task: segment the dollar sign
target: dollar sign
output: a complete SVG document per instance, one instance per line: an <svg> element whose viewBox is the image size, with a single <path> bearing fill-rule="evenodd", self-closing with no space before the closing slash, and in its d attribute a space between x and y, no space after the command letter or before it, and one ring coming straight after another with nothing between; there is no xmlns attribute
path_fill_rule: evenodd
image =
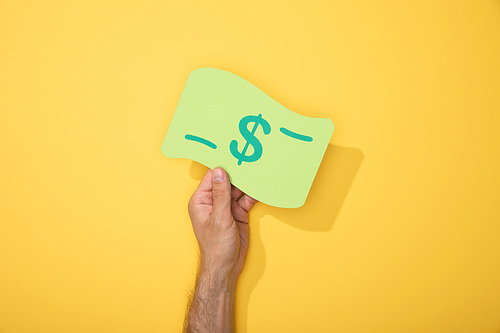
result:
<svg viewBox="0 0 500 333"><path fill-rule="evenodd" d="M233 156L238 160L238 165L241 165L243 161L248 162L254 162L260 159L263 150L262 145L259 140L255 137L255 133L260 124L265 135L269 134L271 130L270 124L266 120L262 118L262 114L257 115L259 116L250 115L242 118L239 123L239 130L241 134L246 140L245 145L241 153L238 150L238 141L234 140L230 141L230 151ZM254 147L254 151L252 155L246 155L247 150L250 144ZM255 122L251 132L248 129L248 123Z"/></svg>

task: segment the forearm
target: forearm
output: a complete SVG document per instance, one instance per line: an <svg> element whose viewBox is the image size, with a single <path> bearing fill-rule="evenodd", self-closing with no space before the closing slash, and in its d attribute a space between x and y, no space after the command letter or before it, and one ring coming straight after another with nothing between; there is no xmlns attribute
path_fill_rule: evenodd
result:
<svg viewBox="0 0 500 333"><path fill-rule="evenodd" d="M197 279L193 299L188 311L185 329L185 333L196 333L200 332L209 333L215 332L226 333L234 332L234 298L235 282L224 274L221 274L214 270L204 267L204 265L200 265L200 270Z"/></svg>

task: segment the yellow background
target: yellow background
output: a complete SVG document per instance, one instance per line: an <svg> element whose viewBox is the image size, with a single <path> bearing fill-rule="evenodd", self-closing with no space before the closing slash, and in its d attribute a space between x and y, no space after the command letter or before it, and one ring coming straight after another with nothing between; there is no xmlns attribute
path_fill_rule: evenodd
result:
<svg viewBox="0 0 500 333"><path fill-rule="evenodd" d="M251 240L249 258L237 290L236 325L239 332L500 332L500 129L500 0L398 1L25 1L3 0L0 9L0 333L177 332L181 329L187 296L193 284L198 251L187 213L187 203L206 168L183 159L167 159L159 150L189 72L198 67L219 67L245 78L290 109L307 116L331 118L337 127L305 207L293 211L258 204L251 217Z"/></svg>

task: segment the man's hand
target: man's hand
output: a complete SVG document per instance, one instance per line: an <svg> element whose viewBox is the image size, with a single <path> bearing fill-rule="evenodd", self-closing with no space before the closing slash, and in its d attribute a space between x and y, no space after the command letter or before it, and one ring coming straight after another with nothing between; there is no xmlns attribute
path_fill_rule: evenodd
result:
<svg viewBox="0 0 500 333"><path fill-rule="evenodd" d="M188 315L187 332L233 332L233 325L234 289L238 278L243 268L248 250L249 240L248 213L257 201L230 184L227 174L222 168L207 171L199 186L190 199L188 207L194 231L199 244L200 252L200 270L196 284L194 297Z"/></svg>

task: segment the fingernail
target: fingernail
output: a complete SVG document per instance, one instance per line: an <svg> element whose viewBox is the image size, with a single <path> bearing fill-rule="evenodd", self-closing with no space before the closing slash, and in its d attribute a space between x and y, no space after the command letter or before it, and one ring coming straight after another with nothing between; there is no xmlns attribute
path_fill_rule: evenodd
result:
<svg viewBox="0 0 500 333"><path fill-rule="evenodd" d="M215 168L213 172L213 181L219 183L223 182L224 180L224 175L220 168Z"/></svg>

